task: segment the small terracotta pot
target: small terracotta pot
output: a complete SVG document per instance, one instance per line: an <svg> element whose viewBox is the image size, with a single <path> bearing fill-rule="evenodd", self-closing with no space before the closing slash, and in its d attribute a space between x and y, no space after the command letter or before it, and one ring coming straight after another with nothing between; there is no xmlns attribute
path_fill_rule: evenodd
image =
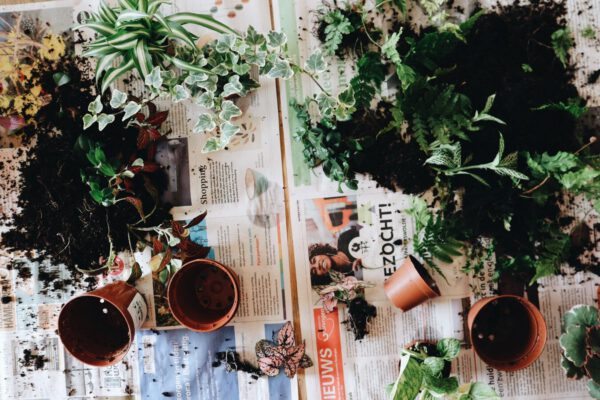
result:
<svg viewBox="0 0 600 400"><path fill-rule="evenodd" d="M440 292L438 286L422 264L412 256L408 256L403 263L384 284L384 289L387 296L394 305L405 312L421 304L427 300L440 296Z"/></svg>
<svg viewBox="0 0 600 400"><path fill-rule="evenodd" d="M477 355L488 365L499 370L508 371L514 371L528 367L542 354L547 338L547 329L545 320L539 310L530 302L523 297L512 295L503 295L481 299L472 306L468 314L467 323L470 333L470 340Z"/></svg>
<svg viewBox="0 0 600 400"><path fill-rule="evenodd" d="M238 308L240 295L239 282L235 273L227 267L215 261L207 259L199 259L187 262L174 274L170 281L167 291L168 300L171 312L177 321L184 326L192 330L202 332L208 332L216 330L227 324L234 316Z"/></svg>
<svg viewBox="0 0 600 400"><path fill-rule="evenodd" d="M109 284L103 287L76 297L66 303L59 314L58 323L58 329L61 340L68 352L83 363L94 366L107 366L112 365L122 360L133 343L136 329L140 327L147 317L147 306L143 297L133 286L121 281Z"/></svg>

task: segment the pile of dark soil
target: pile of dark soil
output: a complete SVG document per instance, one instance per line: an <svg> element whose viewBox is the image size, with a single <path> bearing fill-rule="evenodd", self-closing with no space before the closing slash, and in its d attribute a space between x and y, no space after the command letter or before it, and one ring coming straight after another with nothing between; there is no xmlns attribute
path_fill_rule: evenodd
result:
<svg viewBox="0 0 600 400"><path fill-rule="evenodd" d="M372 318L376 317L377 313L376 307L369 303L362 297L357 297L350 302L348 306L348 319L343 323L346 323L348 327L354 334L356 340L361 340L369 333L368 326Z"/></svg>
<svg viewBox="0 0 600 400"><path fill-rule="evenodd" d="M71 268L90 270L99 267L109 253L109 230L114 250L118 252L129 248L127 225L138 221L139 217L134 207L129 203L121 202L111 207L104 207L93 201L89 194L89 190L80 177L80 170L87 162L83 155L74 150L76 139L83 133L81 118L87 111L87 106L95 97L94 81L85 78L85 71L89 70L89 65L83 60L67 57L60 67L71 79L70 83L57 87L52 76L55 70L47 70L41 78L44 92L52 95L52 101L40 112L37 124L26 129L25 136L32 138L33 145L27 155L27 161L20 166L21 183L18 204L21 210L11 222L12 229L2 236L2 246L12 250L27 251L32 258L47 258L56 263L62 263ZM125 127L117 121L104 132L100 133L89 128L86 134L105 142L105 151L109 157L119 157L125 154L135 154L136 148L137 130ZM160 221L165 217L166 211L160 209L148 223ZM159 174L155 174L160 182Z"/></svg>

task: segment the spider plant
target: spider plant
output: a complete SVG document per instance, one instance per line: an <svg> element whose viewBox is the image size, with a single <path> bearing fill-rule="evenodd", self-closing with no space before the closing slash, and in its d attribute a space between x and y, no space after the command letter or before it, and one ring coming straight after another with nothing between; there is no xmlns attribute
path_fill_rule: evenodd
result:
<svg viewBox="0 0 600 400"><path fill-rule="evenodd" d="M184 25L193 25L206 28L219 34L228 33L237 34L233 29L215 19L210 15L187 12L182 12L164 16L160 12L161 5L171 3L165 0L118 0L118 5L113 8L102 1L97 11L80 26L93 30L96 34L95 40L87 46L84 55L98 58L95 75L97 82L101 82L101 92L106 91L110 84L128 71L135 70L144 78L149 75L155 66L163 66L174 65L180 69L197 72L209 72L198 65L197 60L201 58L200 51L196 44L198 37L185 28ZM186 55L185 60L177 56L182 53Z"/></svg>

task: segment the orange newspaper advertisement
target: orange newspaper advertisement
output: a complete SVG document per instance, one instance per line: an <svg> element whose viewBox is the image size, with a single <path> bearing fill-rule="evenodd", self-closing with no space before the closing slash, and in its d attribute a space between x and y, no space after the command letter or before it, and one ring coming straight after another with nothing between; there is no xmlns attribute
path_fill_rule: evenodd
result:
<svg viewBox="0 0 600 400"><path fill-rule="evenodd" d="M320 387L321 399L330 400L342 400L346 398L346 394L344 382L344 375L342 347L340 337L340 326L339 315L337 311L327 313L323 308L313 309L313 317L316 322L315 331L317 347L316 364L318 368Z"/></svg>

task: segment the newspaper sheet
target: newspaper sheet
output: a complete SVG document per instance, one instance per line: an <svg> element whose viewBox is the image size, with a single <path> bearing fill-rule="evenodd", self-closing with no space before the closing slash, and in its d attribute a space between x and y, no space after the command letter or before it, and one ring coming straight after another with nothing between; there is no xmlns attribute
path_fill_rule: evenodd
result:
<svg viewBox="0 0 600 400"><path fill-rule="evenodd" d="M298 381L281 376L255 380L246 374L229 373L213 364L218 351L236 350L246 359L255 361L254 345L258 340L268 338L292 317L287 232L285 215L276 85L273 80L265 80L257 91L237 104L246 111L239 124L243 127L226 151L210 155L200 153L207 136L192 133L193 121L199 110L191 103L157 104L170 110L167 128L172 132L157 152L158 163L168 166L168 187L162 199L174 205L172 213L176 221L188 221L204 211L208 211L208 217L191 231L192 240L212 247L210 256L233 268L239 277L241 286L241 304L233 322L223 329L207 335L182 329L169 313L165 295L169 277L152 272L149 249L135 254L120 254L122 268L100 278L72 279L64 267L29 261L14 254L3 254L0 260L0 350L2 367L0 371L0 399L72 399L94 397L109 399L142 398L146 399L170 397L192 399L297 399ZM143 275L136 284L149 306L148 318L143 327L152 330L139 332L132 350L123 362L109 368L88 368L68 355L56 334L57 317L63 302L87 289L91 280L100 285L108 281L127 279L134 259L142 265ZM164 12L190 11L211 14L237 29L244 30L250 22L259 31L265 33L272 29L269 0L242 2L227 0L211 3L178 0ZM7 31L15 15L42 21L58 32L70 30L81 13L98 8L98 0L66 0L0 7L0 16L9 23L1 26ZM3 182L17 180L17 186L0 185L2 215L7 217L17 211L18 181L17 168L23 158L24 150L2 143L0 154ZM61 287L47 286L48 276L60 278Z"/></svg>
<svg viewBox="0 0 600 400"><path fill-rule="evenodd" d="M407 196L378 188L374 182L359 176L358 191L346 190L340 195L336 184L327 179L320 169L312 170L304 163L301 145L292 138L298 123L288 102L293 99L300 100L317 90L316 85L307 78L297 78L287 82L282 98L291 219L300 314L309 318L302 318L302 332L308 348L315 356L317 368L305 372L307 398L338 399L385 399L385 386L394 381L398 373L399 348L416 339L424 340L454 337L463 340L463 351L452 369L461 382L481 381L490 384L503 399L589 399L585 382L567 381L560 367L560 316L574 304L596 302L596 288L600 283L600 279L594 275L581 273L543 280L538 294L540 308L548 323L549 339L542 357L529 369L512 373L504 373L488 367L474 354L466 336L466 316L471 305L480 298L498 293L494 279L494 256L485 261L483 270L473 276L465 276L460 272L461 260L443 268L449 283L434 275L443 295L404 314L384 298L382 284L411 251L414 222L403 212L407 207ZM327 314L312 286L319 283L319 248L328 250L320 254L333 254L331 268L376 284L365 291L366 298L378 308L365 339L356 342L344 323L347 319L347 309L343 304ZM324 7L321 1L310 0L299 2L277 2L276 13L280 29L284 30L290 39L290 49L297 62L303 63L313 51L321 46L314 34L314 23L317 11ZM581 41L580 30L597 22L600 6L582 1L570 0L568 4L569 21L578 45L575 58L582 68L578 69L578 84L585 82L589 73L597 69L598 51ZM353 77L349 65L334 60L322 81L326 89L334 92ZM589 204L579 201L565 212L580 216L587 215L587 225L597 229L598 215L589 211ZM591 106L597 106L598 88L586 86L581 95L591 96ZM455 1L468 12L475 6L472 1ZM484 7L499 3L493 0L481 2ZM423 16L417 9L413 21L419 21ZM355 268L357 262L367 269ZM566 274L572 274L566 265ZM599 232L594 233L597 242Z"/></svg>

